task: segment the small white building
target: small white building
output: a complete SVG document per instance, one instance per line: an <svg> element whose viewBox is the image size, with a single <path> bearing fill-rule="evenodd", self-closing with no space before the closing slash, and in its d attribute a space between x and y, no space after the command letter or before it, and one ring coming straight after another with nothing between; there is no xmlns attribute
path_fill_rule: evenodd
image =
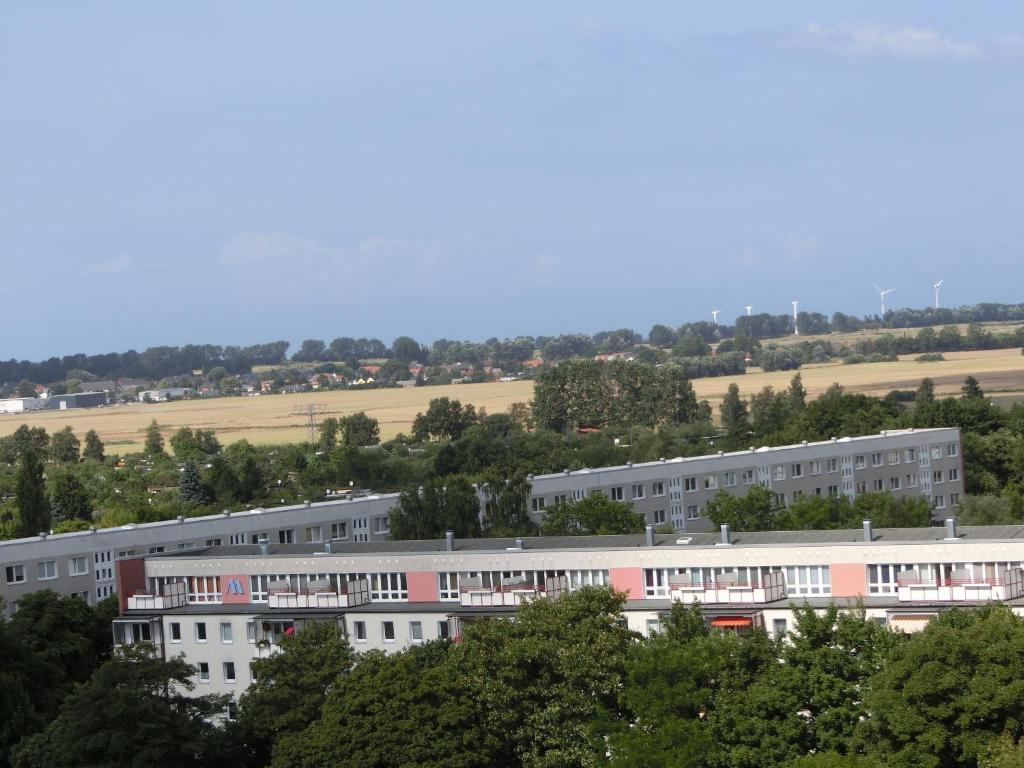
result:
<svg viewBox="0 0 1024 768"><path fill-rule="evenodd" d="M0 414L14 414L43 409L47 404L47 400L40 398L11 398L7 399L0 399Z"/></svg>
<svg viewBox="0 0 1024 768"><path fill-rule="evenodd" d="M195 392L194 388L180 387L168 388L152 390L139 391L138 398L139 402L161 402L171 400L185 399L193 396Z"/></svg>

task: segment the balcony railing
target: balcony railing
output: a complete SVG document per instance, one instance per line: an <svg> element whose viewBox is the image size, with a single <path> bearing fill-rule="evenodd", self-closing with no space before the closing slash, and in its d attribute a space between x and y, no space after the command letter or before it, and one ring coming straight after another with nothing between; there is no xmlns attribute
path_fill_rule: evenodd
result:
<svg viewBox="0 0 1024 768"><path fill-rule="evenodd" d="M904 572L898 575L898 599L902 602L983 602L1008 600L1024 595L1024 570L1018 568L1006 570L1002 576L975 576L966 572L955 572L945 577L923 577L911 572Z"/></svg>
<svg viewBox="0 0 1024 768"><path fill-rule="evenodd" d="M670 596L673 600L684 603L719 604L733 604L770 603L786 598L785 575L781 572L771 572L759 583L743 583L726 575L716 580L695 582L685 576L669 577Z"/></svg>
<svg viewBox="0 0 1024 768"><path fill-rule="evenodd" d="M292 609L305 608L348 608L366 604L370 602L368 581L363 580L349 582L338 588L325 585L308 587L300 589L282 588L271 588L268 592L268 607L273 609L280 608Z"/></svg>
<svg viewBox="0 0 1024 768"><path fill-rule="evenodd" d="M460 586L460 599L461 605L469 607L515 606L546 595L546 587L536 585L531 582L517 581L487 586L471 582Z"/></svg>
<svg viewBox="0 0 1024 768"><path fill-rule="evenodd" d="M161 594L138 592L128 597L127 604L128 610L156 611L177 608L185 605L187 597L184 583L176 582L164 586Z"/></svg>

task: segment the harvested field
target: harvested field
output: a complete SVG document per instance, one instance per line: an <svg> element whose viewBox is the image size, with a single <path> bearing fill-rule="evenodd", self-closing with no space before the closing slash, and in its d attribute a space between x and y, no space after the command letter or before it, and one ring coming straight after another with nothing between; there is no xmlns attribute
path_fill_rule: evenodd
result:
<svg viewBox="0 0 1024 768"><path fill-rule="evenodd" d="M449 396L493 413L504 411L514 402L526 402L532 397L532 381L521 381L427 387L314 393L212 399L10 415L0 415L0 436L12 433L22 422L54 431L70 425L81 438L88 429L96 429L111 453L141 450L144 429L155 418L168 437L181 426L214 430L223 443L244 439L257 443L302 441L308 435L304 418L294 413L303 406L317 404L325 406L328 415L340 416L362 410L379 420L383 439L409 430L416 413L425 410L431 398ZM946 360L919 364L912 354L896 362L847 365L832 363L804 366L800 372L810 398L820 394L836 381L852 392L882 395L893 389L916 389L922 377L932 377L938 394L957 394L965 377L972 374L998 402L1009 404L1024 397L1024 359L1019 348L945 354ZM753 368L744 376L695 379L693 385L699 398L706 399L716 408L729 384L735 380L746 397L767 385L785 389L794 372L764 372Z"/></svg>

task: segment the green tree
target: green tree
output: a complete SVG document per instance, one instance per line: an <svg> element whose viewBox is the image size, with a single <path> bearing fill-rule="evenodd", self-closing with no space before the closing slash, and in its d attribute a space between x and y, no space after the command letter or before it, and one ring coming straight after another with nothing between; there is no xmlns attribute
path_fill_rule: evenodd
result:
<svg viewBox="0 0 1024 768"><path fill-rule="evenodd" d="M710 346L705 340L696 335L690 334L685 334L678 339L673 349L674 354L681 357L688 357L705 356L710 354Z"/></svg>
<svg viewBox="0 0 1024 768"><path fill-rule="evenodd" d="M1016 524L1021 522L1020 515L1009 498L992 495L972 495L964 497L961 503L958 515L959 522L963 525L993 525Z"/></svg>
<svg viewBox="0 0 1024 768"><path fill-rule="evenodd" d="M273 743L286 734L297 734L318 720L325 699L331 691L352 668L355 656L347 640L334 623L325 621L307 624L301 631L283 637L279 644L279 652L252 662L255 681L241 697L239 714L242 724L256 739L260 753L267 755Z"/></svg>
<svg viewBox="0 0 1024 768"><path fill-rule="evenodd" d="M419 441L450 439L457 439L471 425L477 421L477 415L473 404L463 406L460 401L442 397L431 399L426 413L418 413L413 422L412 429L414 438Z"/></svg>
<svg viewBox="0 0 1024 768"><path fill-rule="evenodd" d="M339 420L334 417L327 417L320 422L319 429L319 447L323 450L330 450L336 447L339 428Z"/></svg>
<svg viewBox="0 0 1024 768"><path fill-rule="evenodd" d="M626 502L613 501L598 493L572 503L560 502L546 509L542 530L543 535L603 535L622 534L642 532L645 527L644 518L633 511L632 506Z"/></svg>
<svg viewBox="0 0 1024 768"><path fill-rule="evenodd" d="M83 451L83 458L102 463L104 460L104 445L95 430L91 429L86 433L85 440L85 447Z"/></svg>
<svg viewBox="0 0 1024 768"><path fill-rule="evenodd" d="M145 454L152 457L155 456L164 455L164 440L159 426L154 418L145 431L145 437L144 450Z"/></svg>
<svg viewBox="0 0 1024 768"><path fill-rule="evenodd" d="M18 384L16 388L16 397L23 398L32 398L37 397L33 383L27 379L22 379Z"/></svg>
<svg viewBox="0 0 1024 768"><path fill-rule="evenodd" d="M731 382L719 408L722 425L730 439L734 442L745 437L749 431L750 427L748 419L748 406L746 401L740 397L738 385Z"/></svg>
<svg viewBox="0 0 1024 768"><path fill-rule="evenodd" d="M928 377L922 379L919 386L916 391L915 398L915 407L920 408L931 406L935 401L934 381Z"/></svg>
<svg viewBox="0 0 1024 768"><path fill-rule="evenodd" d="M50 530L50 505L46 493L43 466L35 452L30 449L22 453L15 479L15 504L18 511L18 535L22 537L34 536L40 532Z"/></svg>
<svg viewBox="0 0 1024 768"><path fill-rule="evenodd" d="M707 504L707 517L716 525L728 524L733 531L763 531L775 529L780 509L771 491L756 484L744 496L734 496L724 491L720 491Z"/></svg>
<svg viewBox="0 0 1024 768"><path fill-rule="evenodd" d="M54 524L72 520L92 522L92 503L89 495L85 488L75 475L67 470L57 473L52 479L50 499L51 499L51 519Z"/></svg>
<svg viewBox="0 0 1024 768"><path fill-rule="evenodd" d="M963 398L970 400L980 400L984 398L984 393L977 380L974 376L968 376L964 381L962 388Z"/></svg>
<svg viewBox="0 0 1024 768"><path fill-rule="evenodd" d="M67 426L51 435L49 452L53 461L64 464L77 463L80 458L80 442L70 426Z"/></svg>
<svg viewBox="0 0 1024 768"><path fill-rule="evenodd" d="M190 460L184 463L179 481L179 497L182 502L189 505L203 506L210 503L213 499L210 488L202 482L196 463Z"/></svg>
<svg viewBox="0 0 1024 768"><path fill-rule="evenodd" d="M475 490L464 476L451 476L444 478L430 478L421 489L407 489L400 494L398 505L392 511L390 517L391 539L428 539L444 537L446 531L451 530L459 537L476 537L480 536L479 503Z"/></svg>
<svg viewBox="0 0 1024 768"><path fill-rule="evenodd" d="M369 416L364 412L360 411L338 419L338 424L342 437L342 444L348 446L367 446L379 444L379 421Z"/></svg>
<svg viewBox="0 0 1024 768"><path fill-rule="evenodd" d="M404 363L408 363L416 361L423 357L422 349L418 342L407 336L402 336L395 339L392 344L392 352L395 359Z"/></svg>
<svg viewBox="0 0 1024 768"><path fill-rule="evenodd" d="M483 475L482 489L484 494L483 525L485 536L511 536L536 535L537 527L530 518L527 508L530 487L524 472L506 473L493 465Z"/></svg>
<svg viewBox="0 0 1024 768"><path fill-rule="evenodd" d="M225 703L222 697L190 695L196 670L181 659L161 660L146 643L124 649L98 669L91 679L79 687L65 700L56 719L43 730L24 741L15 750L12 765L16 768L106 768L125 764L126 756L134 766L202 766L211 764L208 758L219 735L217 728L208 721L210 717L223 710Z"/></svg>

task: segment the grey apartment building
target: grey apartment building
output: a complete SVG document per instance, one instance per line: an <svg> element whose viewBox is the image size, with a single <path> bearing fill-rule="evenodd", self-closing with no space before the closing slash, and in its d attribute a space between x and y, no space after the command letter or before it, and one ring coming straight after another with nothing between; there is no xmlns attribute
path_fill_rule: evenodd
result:
<svg viewBox="0 0 1024 768"><path fill-rule="evenodd" d="M670 524L678 532L708 532L713 526L706 516L706 504L719 490L742 495L756 483L771 490L784 505L801 495L847 496L886 490L896 496L925 496L933 504L937 520L955 513L963 492L963 472L958 428L889 431L870 436L842 438L821 442L574 471L530 477L530 514L541 521L545 508L559 501L578 501L595 492L628 503L654 527ZM389 513L398 502L398 494L380 494L359 498L254 510L73 533L0 541L0 589L6 615L14 611L21 595L43 589L84 597L90 604L116 592L114 562L125 558L208 547L251 545L264 541L279 545L383 541L389 537Z"/></svg>
<svg viewBox="0 0 1024 768"><path fill-rule="evenodd" d="M953 514L963 495L963 474L959 430L955 428L889 430L870 436L833 438L827 441L700 456L531 476L530 510L535 519L541 519L545 508L559 502L575 502L597 492L611 499L628 503L653 526L671 525L676 531L707 532L714 526L706 517L707 503L720 491L741 495L756 484L771 490L783 506L803 495L852 497L885 490L896 496L926 496L933 505L937 521Z"/></svg>
<svg viewBox="0 0 1024 768"><path fill-rule="evenodd" d="M0 596L4 601L3 615L14 613L20 596L35 591L49 589L62 594L79 596L91 604L115 593L115 562L124 558L214 546L249 545L263 541L276 544L314 544L330 540L361 542L385 540L388 535L389 512L398 501L398 494L381 494L356 498L252 510L142 524L131 524L114 528L0 541Z"/></svg>

